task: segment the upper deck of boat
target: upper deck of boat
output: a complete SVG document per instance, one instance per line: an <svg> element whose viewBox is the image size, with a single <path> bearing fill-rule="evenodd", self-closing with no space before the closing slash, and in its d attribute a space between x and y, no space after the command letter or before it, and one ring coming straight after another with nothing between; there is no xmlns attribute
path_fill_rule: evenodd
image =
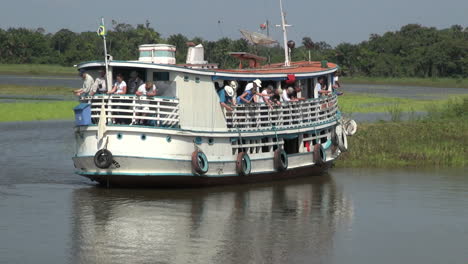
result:
<svg viewBox="0 0 468 264"><path fill-rule="evenodd" d="M289 74L306 73L321 72L337 68L337 64L327 62L327 67L322 67L322 62L314 61L301 61L297 62L291 62L291 66L286 67L283 63L268 64L256 68L238 69L214 69L218 72L241 73L249 73L272 74L278 73Z"/></svg>
<svg viewBox="0 0 468 264"><path fill-rule="evenodd" d="M335 63L326 62L326 66L318 61L307 61L291 62L291 66L286 67L283 63L267 64L254 68L232 69L222 69L210 67L201 67L201 65L177 64L173 65L165 64L159 64L136 61L122 61L114 60L109 62L109 66L114 67L142 68L167 71L180 72L211 76L215 79L220 78L236 79L263 78L284 78L289 74L293 74L297 77L312 77L334 72L339 68ZM106 64L102 61L92 61L82 63L77 66L78 69L92 67L102 67Z"/></svg>

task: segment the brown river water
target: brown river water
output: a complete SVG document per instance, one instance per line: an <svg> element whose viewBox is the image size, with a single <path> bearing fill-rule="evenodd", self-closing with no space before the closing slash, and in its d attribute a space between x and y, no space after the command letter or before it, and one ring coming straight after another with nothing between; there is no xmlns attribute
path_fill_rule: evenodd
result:
<svg viewBox="0 0 468 264"><path fill-rule="evenodd" d="M73 173L73 123L65 121L0 123L0 167L0 263L275 263L458 263L468 263L468 177L466 169L331 169L328 175L265 183L197 189L154 189L142 190L101 188Z"/></svg>

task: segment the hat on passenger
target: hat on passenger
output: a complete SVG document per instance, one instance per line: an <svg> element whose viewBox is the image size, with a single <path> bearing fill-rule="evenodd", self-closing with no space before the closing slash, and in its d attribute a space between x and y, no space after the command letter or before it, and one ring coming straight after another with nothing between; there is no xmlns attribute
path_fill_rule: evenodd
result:
<svg viewBox="0 0 468 264"><path fill-rule="evenodd" d="M253 81L258 87L262 87L261 86L262 83L260 79L257 79Z"/></svg>
<svg viewBox="0 0 468 264"><path fill-rule="evenodd" d="M79 76L83 76L86 72L86 70L82 69L80 69L79 72Z"/></svg>
<svg viewBox="0 0 468 264"><path fill-rule="evenodd" d="M233 81L235 80L231 81L229 85L233 88L231 89L237 90L238 86L238 85L237 81Z"/></svg>
<svg viewBox="0 0 468 264"><path fill-rule="evenodd" d="M231 97L233 97L235 93L234 90L231 86L226 85L225 87L224 85L224 89L227 95Z"/></svg>

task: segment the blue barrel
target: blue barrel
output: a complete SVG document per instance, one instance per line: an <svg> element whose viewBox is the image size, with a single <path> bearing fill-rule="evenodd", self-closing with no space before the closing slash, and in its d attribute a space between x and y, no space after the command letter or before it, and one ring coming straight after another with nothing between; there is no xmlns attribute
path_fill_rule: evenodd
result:
<svg viewBox="0 0 468 264"><path fill-rule="evenodd" d="M92 124L91 119L91 105L87 103L80 103L79 105L74 108L75 116L75 124L78 126L86 126Z"/></svg>

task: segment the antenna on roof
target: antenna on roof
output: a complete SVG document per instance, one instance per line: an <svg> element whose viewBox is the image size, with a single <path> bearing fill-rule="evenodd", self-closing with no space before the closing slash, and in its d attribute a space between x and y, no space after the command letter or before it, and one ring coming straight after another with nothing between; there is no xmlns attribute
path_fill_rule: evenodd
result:
<svg viewBox="0 0 468 264"><path fill-rule="evenodd" d="M283 9L282 0L280 0L280 8L281 12L282 24L280 25L275 25L278 27L282 27L283 35L284 46L285 56L285 66L290 66L289 50L287 38L287 32L286 27L290 27L291 25L286 24L285 18L285 14L283 11Z"/></svg>

